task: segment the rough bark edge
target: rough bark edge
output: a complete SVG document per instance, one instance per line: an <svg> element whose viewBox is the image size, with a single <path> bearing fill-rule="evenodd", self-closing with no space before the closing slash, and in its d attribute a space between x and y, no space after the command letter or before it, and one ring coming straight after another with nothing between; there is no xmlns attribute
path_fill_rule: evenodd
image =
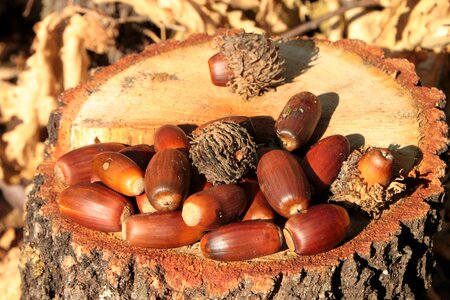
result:
<svg viewBox="0 0 450 300"><path fill-rule="evenodd" d="M222 297L240 296L283 297L283 295L301 297L323 296L327 297L352 296L362 292L367 298L375 287L379 296L392 294L403 297L398 291L399 287L412 295L417 295L429 286L430 264L434 263L430 256L430 235L437 230L437 216L423 200L438 201L442 189L438 180L443 174L444 164L437 155L447 148L446 127L442 113L437 106L443 106L444 98L440 91L416 86L418 82L411 63L404 60L385 60L380 49L368 46L361 42L345 41L333 43L326 41L315 41L341 47L360 56L368 63L394 76L397 82L407 88L417 102L421 121L424 125L420 146L424 153L423 159L416 170L418 178L425 178L429 183L428 188L418 190L392 207L378 223L369 225L363 233L345 245L323 256L319 255L271 264L263 263L252 263L251 267L246 263L221 264L171 252L151 251L136 249L129 254L129 249L107 237L91 240L90 234L81 230L76 234L58 230L61 226L66 229L71 227L62 220L50 221L49 217L55 214L56 204L48 201L56 198L48 191L51 181L35 185L38 189L30 197L32 207L28 207L26 244L24 251L31 250L38 259L25 262L22 266L22 275L24 280L39 273L43 261L46 267L36 278L43 278L40 298L50 295L64 296L63 290L72 290L67 286L52 286L52 276L61 271L62 262L52 268L46 265L54 263L59 256L51 253L52 245L45 245L45 239L51 240L58 249L66 249L70 252L77 252L70 244L85 250L94 249L93 254L82 254L81 260L100 268L98 254L110 256L103 261L103 265L114 265L121 274L116 278L119 282L106 278L89 283L90 296L101 294L102 285L111 286L113 295L125 295L120 290L120 284L127 286L125 290L135 295L157 295L161 297L180 295L191 296L214 295ZM149 47L140 55L129 56L118 63L99 72L95 77L95 83L89 82L65 93L61 98L63 102L69 102L76 97L86 97L111 76L142 59L177 48L208 41L212 38L205 35L198 35L184 42L171 41ZM410 260L411 265L401 274L391 267L396 258L384 253L385 241L389 241L388 248L408 254L419 245L423 250L415 255L416 261ZM202 263L200 269L208 282L195 275L181 280L176 276L177 264L184 261L180 266L186 267ZM68 138L69 130L63 126L72 123L67 120L60 120L58 140L62 142L61 138ZM374 279L384 274L386 269L388 274L398 272L386 282ZM344 283L342 279L351 278L352 272L357 274L358 282ZM110 270L106 267L95 276L112 276ZM61 116L67 115L67 107L61 106L55 113ZM50 228L37 229L32 226L33 220ZM47 148L51 154L49 160L57 156L52 152L57 139ZM399 246L398 236L409 236L408 242L403 241ZM39 237L39 233L53 232L57 235ZM380 254L386 263L387 269L380 265ZM357 252L348 257L348 246ZM148 286L150 281L158 283L153 289ZM223 282L224 278L228 278L228 285ZM413 216L423 216L415 221ZM425 228L428 234L422 236ZM370 279L368 283L360 278ZM44 210L39 208L46 203ZM407 289L405 284L414 288ZM75 111L80 107L71 107ZM422 270L416 275L416 269ZM292 287L293 282L298 289Z"/></svg>

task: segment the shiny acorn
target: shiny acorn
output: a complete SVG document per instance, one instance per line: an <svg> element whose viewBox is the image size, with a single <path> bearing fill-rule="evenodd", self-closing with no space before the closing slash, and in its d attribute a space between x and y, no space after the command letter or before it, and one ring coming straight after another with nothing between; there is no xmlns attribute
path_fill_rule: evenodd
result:
<svg viewBox="0 0 450 300"><path fill-rule="evenodd" d="M306 154L302 162L303 170L314 188L314 192L317 194L324 192L332 183L338 175L343 163L347 158L350 152L350 144L346 137L341 135L334 135L323 138L310 148Z"/></svg>
<svg viewBox="0 0 450 300"><path fill-rule="evenodd" d="M144 172L135 162L123 154L118 152L102 152L95 156L92 161L92 170L104 184L114 190L127 196L134 196L142 194L144 191Z"/></svg>
<svg viewBox="0 0 450 300"><path fill-rule="evenodd" d="M278 226L271 222L262 220L253 220L228 224L220 227L216 230L210 232L204 235L200 241L200 248L204 256L210 259L222 261L238 261L247 260L276 253L280 250L283 244L283 238L281 230Z"/></svg>
<svg viewBox="0 0 450 300"><path fill-rule="evenodd" d="M125 145L118 143L98 143L85 146L69 151L57 159L54 170L55 176L60 182L68 185L72 185L83 182L90 182L92 175L92 158L99 153L107 151L113 151L117 152L126 147Z"/></svg>
<svg viewBox="0 0 450 300"><path fill-rule="evenodd" d="M100 184L92 183L80 183L69 187L61 192L58 198L58 204L60 213L75 222L85 227L99 231L110 232L119 232L122 228L122 224L129 216L133 214L133 208L131 202L124 196Z"/></svg>
<svg viewBox="0 0 450 300"><path fill-rule="evenodd" d="M242 219L243 221L263 219L266 220L273 220L275 217L275 212L270 205L261 190L260 190L258 182L254 179L247 179L238 184L245 190L248 200L247 208L245 213Z"/></svg>
<svg viewBox="0 0 450 300"><path fill-rule="evenodd" d="M321 104L318 98L313 94L309 92L300 92L291 97L284 107L276 121L275 126L276 134L280 141L283 148L288 151L292 151L297 149L304 145L311 137L321 117Z"/></svg>
<svg viewBox="0 0 450 300"><path fill-rule="evenodd" d="M322 204L309 207L307 211L292 216L286 223L283 232L287 246L292 251L300 255L311 255L327 251L338 245L344 238L350 226L350 220L347 211L343 208L337 205L331 204Z"/></svg>
<svg viewBox="0 0 450 300"><path fill-rule="evenodd" d="M146 144L139 144L135 145L129 146L119 151L119 153L121 153L128 157L132 160L144 171L145 171L151 159L156 152L153 146Z"/></svg>
<svg viewBox="0 0 450 300"><path fill-rule="evenodd" d="M142 213L153 213L158 211L150 204L150 203L145 193L142 194L135 197L136 204L141 214Z"/></svg>
<svg viewBox="0 0 450 300"><path fill-rule="evenodd" d="M182 216L184 221L187 225L199 230L206 231L215 229L222 225L228 223L242 214L246 207L247 201L247 197L245 191L237 185L233 184L226 184L222 185L214 186L210 188L196 193L189 196L185 201L182 208Z"/></svg>
<svg viewBox="0 0 450 300"><path fill-rule="evenodd" d="M214 85L223 87L227 85L228 81L233 77L234 73L232 69L228 65L228 61L225 55L219 52L214 55L208 60L208 64L210 73L211 80Z"/></svg>
<svg viewBox="0 0 450 300"><path fill-rule="evenodd" d="M370 187L375 184L379 184L384 187L387 187L390 183L393 172L394 161L394 157L392 153L387 149L383 148L372 148L367 151L361 158L358 163L357 167L360 173L360 178L364 180Z"/></svg>
<svg viewBox="0 0 450 300"><path fill-rule="evenodd" d="M154 147L157 152L167 148L176 149L183 149L188 150L190 146L189 140L187 136L183 130L179 127L175 125L167 124L168 125L163 125L156 129L153 137Z"/></svg>
<svg viewBox="0 0 450 300"><path fill-rule="evenodd" d="M279 214L287 218L297 213L306 209L310 203L311 195L310 185L299 162L294 155L287 151L283 150L273 150L263 155L260 160L257 167L257 178L262 192L273 209Z"/></svg>
<svg viewBox="0 0 450 300"><path fill-rule="evenodd" d="M182 219L180 211L171 211L169 212L162 212L147 214L142 214L134 215L128 218L123 225L123 238L132 246L161 249L174 248L189 245L198 241L202 237L203 232L195 229L186 225Z"/></svg>
<svg viewBox="0 0 450 300"><path fill-rule="evenodd" d="M151 160L145 172L145 192L150 203L153 207L159 211L172 211L178 209L182 204L189 190L191 177L190 164L187 153L181 151L176 149L166 148L157 152Z"/></svg>

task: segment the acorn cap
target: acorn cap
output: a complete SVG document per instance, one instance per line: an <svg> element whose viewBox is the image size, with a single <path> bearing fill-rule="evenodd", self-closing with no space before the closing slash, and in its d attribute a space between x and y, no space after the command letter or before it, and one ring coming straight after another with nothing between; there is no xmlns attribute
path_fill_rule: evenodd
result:
<svg viewBox="0 0 450 300"><path fill-rule="evenodd" d="M397 195L403 192L406 188L404 181L404 177L398 172L394 173L393 177L388 186L384 187L377 183L370 186L365 180L360 177L360 172L358 169L358 163L363 155L372 148L354 150L344 162L337 178L331 185L330 190L332 194L330 198L330 202L336 202L349 208L356 207L366 212L370 216L374 218L379 218L382 212L389 204L393 203Z"/></svg>
<svg viewBox="0 0 450 300"><path fill-rule="evenodd" d="M255 165L257 160L256 145L250 135L245 128L234 122L228 121L215 122L203 128L200 134L194 134L191 143L190 156L194 165L202 175L203 173L208 181L214 184L226 184L235 183L247 173L251 170L255 169Z"/></svg>
<svg viewBox="0 0 450 300"><path fill-rule="evenodd" d="M221 36L217 41L221 53L225 56L228 61L228 67L233 70L234 74L228 82L227 85L233 93L239 94L243 98L247 100L259 95L283 82L285 78L283 77L284 67L284 61L280 58L277 45L263 35L259 34L243 32L233 36Z"/></svg>

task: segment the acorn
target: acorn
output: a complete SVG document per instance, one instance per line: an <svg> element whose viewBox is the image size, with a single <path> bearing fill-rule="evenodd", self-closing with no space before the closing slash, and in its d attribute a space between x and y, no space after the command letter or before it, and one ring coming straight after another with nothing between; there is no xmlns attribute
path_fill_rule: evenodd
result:
<svg viewBox="0 0 450 300"><path fill-rule="evenodd" d="M358 164L358 169L360 172L360 177L370 186L375 184L379 184L384 187L387 187L390 183L393 172L394 161L394 157L392 153L387 149L383 148L372 148L364 154L361 158Z"/></svg>
<svg viewBox="0 0 450 300"><path fill-rule="evenodd" d="M212 82L217 85L222 86L226 85L232 92L237 94L247 100L259 95L270 89L275 87L284 81L284 62L280 57L278 50L278 46L271 40L260 34L242 32L232 36L223 36L217 39L217 41L220 52L209 59L208 63Z"/></svg>
<svg viewBox="0 0 450 300"><path fill-rule="evenodd" d="M288 249L300 255L311 255L327 251L338 245L344 238L350 226L350 221L349 216L346 210L338 205L330 204L323 204L309 207L307 211L294 215L287 220L283 232Z"/></svg>
<svg viewBox="0 0 450 300"><path fill-rule="evenodd" d="M343 163L347 158L350 152L350 144L346 137L341 135L334 135L323 138L310 148L306 154L302 162L302 165L306 175L314 188L315 194L320 194L331 185L338 175Z"/></svg>
<svg viewBox="0 0 450 300"><path fill-rule="evenodd" d="M270 205L262 192L259 187L257 180L253 179L247 179L238 184L243 188L247 195L247 208L242 220L244 221L251 220L265 219L266 220L273 220L275 217L275 212Z"/></svg>
<svg viewBox="0 0 450 300"><path fill-rule="evenodd" d="M215 229L238 218L242 214L246 207L247 201L247 197L245 191L237 185L233 184L215 186L210 188L196 193L189 196L185 201L182 208L182 216L184 221L187 225L199 230L206 231Z"/></svg>
<svg viewBox="0 0 450 300"><path fill-rule="evenodd" d="M153 156L156 152L153 146L146 144L139 144L135 145L129 146L119 151L119 153L121 153L128 157L132 160L144 171L145 171L147 167L149 162Z"/></svg>
<svg viewBox="0 0 450 300"><path fill-rule="evenodd" d="M92 183L80 183L69 187L62 191L58 197L59 210L62 215L83 226L95 230L107 232L116 232L121 231L123 222L133 213L133 208L131 202L124 196L100 184Z"/></svg>
<svg viewBox="0 0 450 300"><path fill-rule="evenodd" d="M140 167L132 160L123 154L116 152L102 152L95 156L92 161L92 167L93 171L104 184L114 190L127 196L134 196L142 194L144 191L144 173Z"/></svg>
<svg viewBox="0 0 450 300"><path fill-rule="evenodd" d="M150 203L145 193L142 194L135 197L136 204L141 214L142 213L153 213L158 211L150 204Z"/></svg>
<svg viewBox="0 0 450 300"><path fill-rule="evenodd" d="M168 125L163 125L156 129L153 137L154 147L157 152L161 150L169 148L174 149L183 149L188 150L190 146L189 139L185 133L182 129L175 125L167 124Z"/></svg>
<svg viewBox="0 0 450 300"><path fill-rule="evenodd" d="M57 159L54 171L55 177L61 182L68 185L72 185L83 182L90 182L92 175L92 158L99 153L107 151L118 151L126 147L125 145L118 143L99 143L85 146L69 151Z"/></svg>
<svg viewBox="0 0 450 300"><path fill-rule="evenodd" d="M197 168L200 173L205 175L207 180L215 185L218 184L226 184L235 183L246 174L255 168L257 158L256 153L256 145L248 132L245 128L234 122L228 121L218 121L208 125L202 129L200 134L193 134L190 151L190 155L193 165Z"/></svg>
<svg viewBox="0 0 450 300"><path fill-rule="evenodd" d="M229 62L224 54L219 52L215 54L208 60L208 64L210 73L211 80L214 85L219 86L225 87L230 80L234 75L233 70L228 66Z"/></svg>
<svg viewBox="0 0 450 300"><path fill-rule="evenodd" d="M320 119L321 113L321 104L318 98L313 94L309 92L300 92L291 97L284 107L275 123L276 134L280 141L283 148L288 151L292 151L297 149L304 145L311 137Z"/></svg>
<svg viewBox="0 0 450 300"><path fill-rule="evenodd" d="M263 155L260 160L257 167L257 178L262 192L273 209L279 214L287 218L306 209L310 203L311 195L310 186L299 161L290 152L283 150L273 150Z"/></svg>
<svg viewBox="0 0 450 300"><path fill-rule="evenodd" d="M181 205L187 194L190 186L191 175L190 170L190 163L187 154L177 149L166 148L157 152L150 161L145 173L145 192L152 206L159 211L170 211L178 209Z"/></svg>
<svg viewBox="0 0 450 300"><path fill-rule="evenodd" d="M195 229L186 225L182 219L180 211L171 211L167 212L162 212L147 214L142 214L134 215L128 218L123 225L123 237L130 245L140 247L163 249L173 248L190 245L198 241L202 237L203 232Z"/></svg>
<svg viewBox="0 0 450 300"><path fill-rule="evenodd" d="M247 260L276 253L280 250L283 244L283 238L281 230L278 226L271 222L262 220L253 220L249 221L228 224L221 227L204 235L200 241L200 248L204 256L210 259L222 261L238 261Z"/></svg>

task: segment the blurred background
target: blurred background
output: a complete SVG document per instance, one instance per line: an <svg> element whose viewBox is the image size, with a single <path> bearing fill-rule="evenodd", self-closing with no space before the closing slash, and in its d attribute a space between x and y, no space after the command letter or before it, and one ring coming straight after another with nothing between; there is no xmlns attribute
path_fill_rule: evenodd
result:
<svg viewBox="0 0 450 300"><path fill-rule="evenodd" d="M23 214L26 193L32 186L32 180L37 166L43 157L47 135L46 125L51 111L58 106L58 96L62 91L88 79L94 70L114 63L123 56L143 50L147 45L170 39L182 40L195 33L214 33L217 28L242 28L248 31L290 38L303 35L334 40L345 38L359 39L382 48L386 57L405 58L414 64L422 86L441 88L449 100L450 90L449 70L450 28L450 0L207 0L1 0L0 5L0 253L0 290L2 299L20 299L20 277L18 269L22 236ZM439 260L429 294L431 299L450 299L450 202L447 198L440 212L443 219L442 229L435 237L434 252ZM449 154L445 152L443 159L450 161ZM444 185L450 189L450 185L444 177ZM448 106L445 112L450 115Z"/></svg>

